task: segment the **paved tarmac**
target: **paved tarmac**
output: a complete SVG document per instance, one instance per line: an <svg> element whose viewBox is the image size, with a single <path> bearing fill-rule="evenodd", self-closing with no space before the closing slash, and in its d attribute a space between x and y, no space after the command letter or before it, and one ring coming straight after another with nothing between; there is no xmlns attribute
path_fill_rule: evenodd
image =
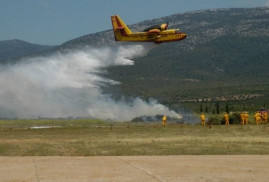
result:
<svg viewBox="0 0 269 182"><path fill-rule="evenodd" d="M180 156L111 156L105 157L101 156L95 157L0 157L0 181L3 182L93 182L130 182L179 182L216 181L221 181L225 182L230 181L238 182L243 181L255 181L264 182L269 180L269 155L216 155L212 156L208 155L203 156L185 155Z"/></svg>

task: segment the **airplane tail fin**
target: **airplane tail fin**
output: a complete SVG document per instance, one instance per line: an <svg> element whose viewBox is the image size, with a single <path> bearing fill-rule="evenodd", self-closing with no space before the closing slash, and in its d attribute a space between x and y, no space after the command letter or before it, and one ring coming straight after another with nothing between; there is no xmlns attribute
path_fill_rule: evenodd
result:
<svg viewBox="0 0 269 182"><path fill-rule="evenodd" d="M124 39L124 37L126 37L131 34L132 34L132 32L128 27L118 15L114 15L110 17L112 18L111 19L114 33L115 37L115 39L116 41L120 41Z"/></svg>

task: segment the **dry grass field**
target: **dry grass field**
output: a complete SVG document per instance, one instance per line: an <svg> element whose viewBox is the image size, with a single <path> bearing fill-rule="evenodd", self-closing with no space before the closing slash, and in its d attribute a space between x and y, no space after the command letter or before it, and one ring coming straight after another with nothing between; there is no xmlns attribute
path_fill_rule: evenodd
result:
<svg viewBox="0 0 269 182"><path fill-rule="evenodd" d="M193 125L167 124L169 125L163 128L160 123L141 123L119 122L112 123L108 122L88 120L11 120L3 121L0 121L0 156L126 156L149 155L224 155L269 154L269 125L248 125L244 126L238 125L232 125L228 126L218 125L207 126ZM54 128L35 129L30 127L35 126L46 126Z"/></svg>

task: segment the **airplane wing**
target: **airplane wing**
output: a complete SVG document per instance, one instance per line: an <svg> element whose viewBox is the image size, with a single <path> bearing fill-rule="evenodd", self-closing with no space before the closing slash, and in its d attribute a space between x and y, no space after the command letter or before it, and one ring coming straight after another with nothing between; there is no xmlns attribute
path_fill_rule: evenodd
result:
<svg viewBox="0 0 269 182"><path fill-rule="evenodd" d="M150 27L149 27L143 30L143 32L149 32L151 30L156 29L160 30L160 25L155 25Z"/></svg>
<svg viewBox="0 0 269 182"><path fill-rule="evenodd" d="M152 26L147 28L142 31L145 32L150 32L150 34L152 30L153 32L153 29L155 34L157 29L158 30L160 31L158 32L163 31L168 29L168 23L164 23L166 24L156 25Z"/></svg>

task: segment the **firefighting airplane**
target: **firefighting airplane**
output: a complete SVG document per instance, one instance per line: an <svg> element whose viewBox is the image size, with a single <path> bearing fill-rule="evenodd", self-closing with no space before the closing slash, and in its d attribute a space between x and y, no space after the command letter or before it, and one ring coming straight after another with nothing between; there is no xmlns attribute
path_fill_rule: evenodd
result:
<svg viewBox="0 0 269 182"><path fill-rule="evenodd" d="M168 29L168 23L153 26L146 29L141 32L137 32L133 33L118 15L112 15L111 18L113 29L114 31L115 41L119 41L140 42L154 42L158 44L159 43L167 42L178 41L185 39L188 35L182 32L181 33L179 29Z"/></svg>

